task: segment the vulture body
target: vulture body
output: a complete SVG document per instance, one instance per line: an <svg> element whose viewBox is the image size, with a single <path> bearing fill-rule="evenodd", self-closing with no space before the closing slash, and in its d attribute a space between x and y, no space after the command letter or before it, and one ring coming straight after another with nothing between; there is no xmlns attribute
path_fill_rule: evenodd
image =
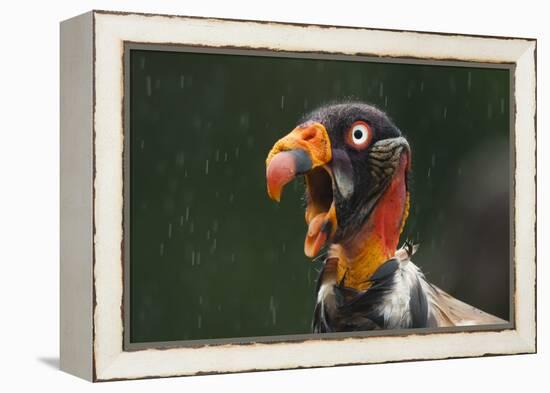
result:
<svg viewBox="0 0 550 393"><path fill-rule="evenodd" d="M315 333L379 329L414 328L505 323L501 319L484 312L454 298L427 281L421 271L411 260L418 247L407 241L399 250L398 243L409 212L409 175L411 168L411 151L408 141L384 112L372 106L359 102L346 102L323 106L305 116L291 132L275 143L266 160L267 192L272 199L279 201L285 185L301 174L305 179L306 221L308 227L304 247L305 254L313 259L326 251L317 286L317 298L312 325Z"/></svg>
<svg viewBox="0 0 550 393"><path fill-rule="evenodd" d="M317 283L317 298L313 321L313 332L317 333L405 328L442 327L505 323L501 319L482 311L451 296L436 286L428 282L421 271L410 259L416 247L407 242L397 253L395 257L384 263L369 279L372 284L368 290L359 292L337 284L332 273L336 261L329 259L325 261Z"/></svg>

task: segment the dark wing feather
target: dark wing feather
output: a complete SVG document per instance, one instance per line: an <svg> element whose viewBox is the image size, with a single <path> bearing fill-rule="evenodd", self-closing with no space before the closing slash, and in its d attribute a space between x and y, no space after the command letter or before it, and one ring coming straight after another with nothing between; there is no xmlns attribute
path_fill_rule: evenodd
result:
<svg viewBox="0 0 550 393"><path fill-rule="evenodd" d="M342 321L348 331L355 330L368 330L379 329L384 326L384 321L383 316L376 307L382 300L385 295L392 291L394 283L394 275L399 267L399 262L392 258L380 266L371 277L372 284L365 292L356 292L355 296L339 306L339 311L347 317ZM337 287L340 291L349 290L348 288Z"/></svg>
<svg viewBox="0 0 550 393"><path fill-rule="evenodd" d="M417 281L411 289L410 294L409 306L410 310L411 320L411 328L422 328L427 327L428 323L428 302L426 294L422 287L421 281Z"/></svg>
<svg viewBox="0 0 550 393"><path fill-rule="evenodd" d="M332 286L332 293L329 300L325 299L317 302L314 311L312 329L314 333L357 331L362 331L380 329L383 325L383 321L380 316L374 312L374 306L381 296L390 287L391 279L397 268L393 263L387 264L383 264L384 268L377 272L375 281L368 291L364 292L338 285ZM318 293L325 279L326 263L325 263L319 275L317 283L317 293ZM325 303L325 301L330 301L330 303Z"/></svg>
<svg viewBox="0 0 550 393"><path fill-rule="evenodd" d="M399 267L399 263L396 258L392 258L381 265L371 276L370 281L377 282L388 278L394 274Z"/></svg>
<svg viewBox="0 0 550 393"><path fill-rule="evenodd" d="M370 280L372 284L367 291L360 293L350 301L343 305L342 308L352 313L363 312L363 313L371 311L372 307L380 302L383 296L392 290L394 282L393 280L395 272L396 272L399 266L399 262L394 259L390 259L379 267L373 274Z"/></svg>

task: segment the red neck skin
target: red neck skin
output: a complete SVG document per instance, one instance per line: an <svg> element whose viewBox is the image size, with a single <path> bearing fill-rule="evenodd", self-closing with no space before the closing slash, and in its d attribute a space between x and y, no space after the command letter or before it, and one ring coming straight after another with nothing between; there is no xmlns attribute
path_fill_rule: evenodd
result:
<svg viewBox="0 0 550 393"><path fill-rule="evenodd" d="M369 278L381 264L393 257L396 251L402 229L408 213L408 195L406 181L406 175L409 164L408 154L401 154L400 162L393 179L373 210L372 215L356 236L331 248L328 256L339 257L338 276L338 283L345 277L343 285L360 290L366 290L370 285Z"/></svg>

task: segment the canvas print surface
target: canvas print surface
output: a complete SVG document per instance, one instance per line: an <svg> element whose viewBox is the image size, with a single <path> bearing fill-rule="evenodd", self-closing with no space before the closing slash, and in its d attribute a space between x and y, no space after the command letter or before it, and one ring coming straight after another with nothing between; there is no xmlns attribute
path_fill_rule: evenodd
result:
<svg viewBox="0 0 550 393"><path fill-rule="evenodd" d="M510 69L462 64L429 65L403 61L397 62L234 53L197 53L190 50L162 50L156 49L129 50L128 141L130 198L126 217L130 236L128 258L130 343L147 343L417 328L442 328L456 325L497 324L510 320L511 214Z"/></svg>

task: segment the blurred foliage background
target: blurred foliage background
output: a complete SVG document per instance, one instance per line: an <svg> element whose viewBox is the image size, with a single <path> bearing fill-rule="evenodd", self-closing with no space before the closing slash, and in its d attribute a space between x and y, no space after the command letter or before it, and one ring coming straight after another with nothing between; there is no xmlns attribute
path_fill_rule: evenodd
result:
<svg viewBox="0 0 550 393"><path fill-rule="evenodd" d="M413 161L411 212L402 239L407 237L421 243L414 262L424 270L429 280L460 299L505 319L509 319L510 227L510 71L500 69L403 64L136 50L130 51L130 118L131 196L130 201L131 251L130 274L131 342L146 342L296 334L309 333L315 298L315 282L321 262L312 262L302 254L306 230L301 199L304 189L300 181L288 186L280 205L270 201L265 192L265 156L274 142L293 128L303 113L327 102L350 98L371 103L386 111L411 142Z"/></svg>

